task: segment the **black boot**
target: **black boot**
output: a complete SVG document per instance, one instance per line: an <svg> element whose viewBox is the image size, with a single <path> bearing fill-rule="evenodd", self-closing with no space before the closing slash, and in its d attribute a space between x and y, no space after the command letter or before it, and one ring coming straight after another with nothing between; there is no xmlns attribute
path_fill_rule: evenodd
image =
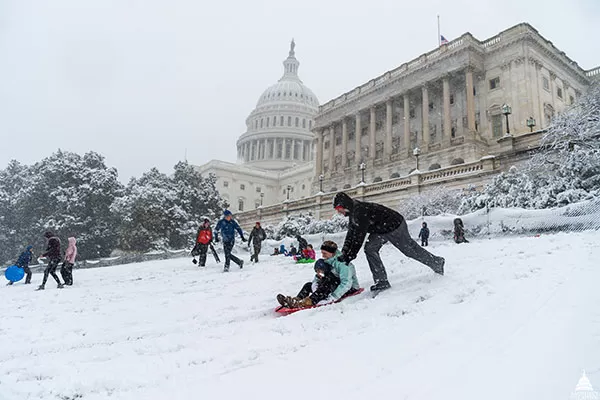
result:
<svg viewBox="0 0 600 400"><path fill-rule="evenodd" d="M380 281L370 287L371 292L372 291L382 291L391 288L391 286L388 281Z"/></svg>
<svg viewBox="0 0 600 400"><path fill-rule="evenodd" d="M242 260L240 260L239 268L242 269L243 267L244 261Z"/></svg>

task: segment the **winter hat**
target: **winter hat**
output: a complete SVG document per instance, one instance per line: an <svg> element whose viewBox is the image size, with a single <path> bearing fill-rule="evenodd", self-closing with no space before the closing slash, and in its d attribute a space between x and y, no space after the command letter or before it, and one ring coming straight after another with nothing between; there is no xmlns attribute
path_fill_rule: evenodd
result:
<svg viewBox="0 0 600 400"><path fill-rule="evenodd" d="M34 248L33 247L32 245L28 245L26 248L26 251L30 251Z"/></svg>
<svg viewBox="0 0 600 400"><path fill-rule="evenodd" d="M334 208L341 207L348 210L352 210L353 206L353 202L352 198L345 193L343 192L338 192L334 198L333 206Z"/></svg>
<svg viewBox="0 0 600 400"><path fill-rule="evenodd" d="M203 222L205 223L209 223L211 221L207 218L204 218Z"/></svg>
<svg viewBox="0 0 600 400"><path fill-rule="evenodd" d="M231 211L230 211L226 209L225 211L224 209L223 215L226 216L230 216L232 215Z"/></svg>
<svg viewBox="0 0 600 400"><path fill-rule="evenodd" d="M323 250L333 254L335 254L337 250L337 245L335 242L329 241L325 241L321 246L321 250Z"/></svg>
<svg viewBox="0 0 600 400"><path fill-rule="evenodd" d="M53 237L55 235L50 231L46 231L44 235L44 237L49 238Z"/></svg>
<svg viewBox="0 0 600 400"><path fill-rule="evenodd" d="M425 222L424 222L421 224L425 227L427 227L427 223Z"/></svg>
<svg viewBox="0 0 600 400"><path fill-rule="evenodd" d="M260 226L262 224L258 221L257 220L256 225Z"/></svg>
<svg viewBox="0 0 600 400"><path fill-rule="evenodd" d="M317 271L317 270L321 270L326 273L330 273L332 268L329 264L324 261L326 260L320 259L318 260L317 260L314 266L314 270Z"/></svg>

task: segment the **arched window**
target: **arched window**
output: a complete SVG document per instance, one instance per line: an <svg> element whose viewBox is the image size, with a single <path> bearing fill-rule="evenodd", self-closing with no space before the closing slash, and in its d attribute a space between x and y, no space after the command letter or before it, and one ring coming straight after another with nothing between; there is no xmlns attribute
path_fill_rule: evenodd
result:
<svg viewBox="0 0 600 400"><path fill-rule="evenodd" d="M302 128L305 129L306 127L306 119L303 118L302 123Z"/></svg>
<svg viewBox="0 0 600 400"><path fill-rule="evenodd" d="M393 179L401 177L399 176L401 175L397 172L395 172L390 175L390 179Z"/></svg>
<svg viewBox="0 0 600 400"><path fill-rule="evenodd" d="M295 119L295 126L298 127L299 127L299 119L297 116Z"/></svg>
<svg viewBox="0 0 600 400"><path fill-rule="evenodd" d="M290 116L288 116L288 126L291 126L292 122L292 117Z"/></svg>
<svg viewBox="0 0 600 400"><path fill-rule="evenodd" d="M377 183L375 182L381 182L382 180L382 178L380 177L375 177L373 181L373 182Z"/></svg>
<svg viewBox="0 0 600 400"><path fill-rule="evenodd" d="M280 118L280 126L284 126L284 118L282 115Z"/></svg>
<svg viewBox="0 0 600 400"><path fill-rule="evenodd" d="M351 185L349 184L345 184L343 188L344 189L350 189L351 187Z"/></svg>
<svg viewBox="0 0 600 400"><path fill-rule="evenodd" d="M260 127L263 128L263 120L261 117L260 123Z"/></svg>
<svg viewBox="0 0 600 400"><path fill-rule="evenodd" d="M269 127L270 123L270 119L268 116L266 119L266 127Z"/></svg>
<svg viewBox="0 0 600 400"><path fill-rule="evenodd" d="M429 166L429 171L440 169L441 167L439 163L434 163Z"/></svg>
<svg viewBox="0 0 600 400"><path fill-rule="evenodd" d="M243 210L244 212L244 201L243 199L239 199L238 202L238 211L242 212Z"/></svg>
<svg viewBox="0 0 600 400"><path fill-rule="evenodd" d="M456 158L451 161L451 165L457 165L464 164L464 159L460 158Z"/></svg>
<svg viewBox="0 0 600 400"><path fill-rule="evenodd" d="M273 120L273 125L275 128L277 120L277 119L274 115Z"/></svg>
<svg viewBox="0 0 600 400"><path fill-rule="evenodd" d="M309 130L312 130L312 120L310 120L309 123Z"/></svg>

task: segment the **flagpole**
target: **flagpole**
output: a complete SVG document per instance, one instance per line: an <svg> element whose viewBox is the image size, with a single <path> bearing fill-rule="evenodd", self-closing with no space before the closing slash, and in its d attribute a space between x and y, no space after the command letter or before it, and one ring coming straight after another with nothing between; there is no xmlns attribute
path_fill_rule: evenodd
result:
<svg viewBox="0 0 600 400"><path fill-rule="evenodd" d="M441 45L441 38L440 23L440 19L439 15L437 15L438 31L438 47L442 46Z"/></svg>

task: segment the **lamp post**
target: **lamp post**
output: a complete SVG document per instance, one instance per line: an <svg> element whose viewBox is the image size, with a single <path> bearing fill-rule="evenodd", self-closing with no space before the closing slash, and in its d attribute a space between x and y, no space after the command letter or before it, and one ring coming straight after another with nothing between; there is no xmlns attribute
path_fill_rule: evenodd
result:
<svg viewBox="0 0 600 400"><path fill-rule="evenodd" d="M320 193L324 192L323 191L323 185L324 175L320 174L318 178L319 181Z"/></svg>
<svg viewBox="0 0 600 400"><path fill-rule="evenodd" d="M359 183L365 183L365 179L364 175L365 173L366 165L363 161L359 166L360 172L361 170L361 182Z"/></svg>
<svg viewBox="0 0 600 400"><path fill-rule="evenodd" d="M530 132L532 132L534 127L536 126L536 120L531 116L528 120L527 118L526 125L530 128Z"/></svg>
<svg viewBox="0 0 600 400"><path fill-rule="evenodd" d="M512 113L512 111L511 107L507 104L506 103L502 105L502 113L505 115L506 119L506 135L510 135L509 120L508 116Z"/></svg>
<svg viewBox="0 0 600 400"><path fill-rule="evenodd" d="M416 171L420 170L419 169L419 156L421 152L420 148L419 147L417 147L413 149L413 154L416 158Z"/></svg>
<svg viewBox="0 0 600 400"><path fill-rule="evenodd" d="M289 184L287 187L287 200L289 200L289 195L291 188L291 187Z"/></svg>
<svg viewBox="0 0 600 400"><path fill-rule="evenodd" d="M263 204L264 192L261 192L260 195L260 204L262 208Z"/></svg>

